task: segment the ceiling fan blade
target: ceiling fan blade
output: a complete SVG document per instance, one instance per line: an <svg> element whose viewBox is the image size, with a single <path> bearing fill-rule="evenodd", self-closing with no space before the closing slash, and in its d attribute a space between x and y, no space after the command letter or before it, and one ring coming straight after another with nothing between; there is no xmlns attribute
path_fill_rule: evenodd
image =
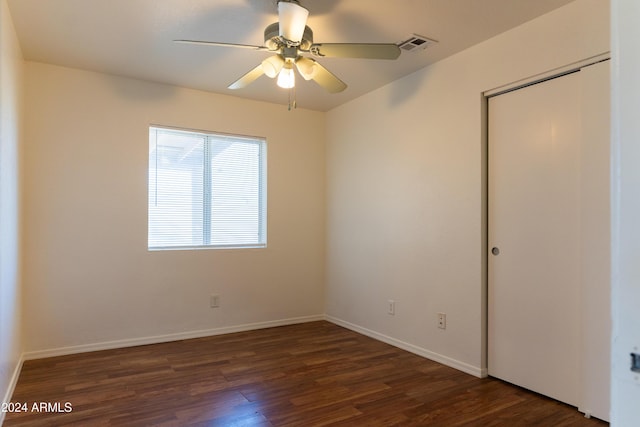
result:
<svg viewBox="0 0 640 427"><path fill-rule="evenodd" d="M306 80L312 80L315 76L319 68L319 64L313 59L301 56L296 59L295 64L298 71L301 76Z"/></svg>
<svg viewBox="0 0 640 427"><path fill-rule="evenodd" d="M320 43L311 45L310 51L313 55L321 57L352 58L375 59L386 59L390 60L399 58L401 52L400 48L395 44L390 43L386 44L370 43Z"/></svg>
<svg viewBox="0 0 640 427"><path fill-rule="evenodd" d="M270 50L265 46L260 46L240 44L229 43L217 42L206 41L194 40L173 40L174 42L179 43L189 44L204 45L215 46L228 47L248 49L257 50Z"/></svg>
<svg viewBox="0 0 640 427"><path fill-rule="evenodd" d="M319 63L313 60L310 60L314 62L311 78L318 84L326 90L331 93L338 93L344 91L347 87L347 85L337 77Z"/></svg>
<svg viewBox="0 0 640 427"><path fill-rule="evenodd" d="M259 65L244 75L239 79L233 83L228 86L229 89L240 89L244 88L253 82L264 74L263 68L261 63Z"/></svg>
<svg viewBox="0 0 640 427"><path fill-rule="evenodd" d="M298 4L297 1L278 0L279 28L279 35L286 40L296 43L301 43L309 13L309 11Z"/></svg>

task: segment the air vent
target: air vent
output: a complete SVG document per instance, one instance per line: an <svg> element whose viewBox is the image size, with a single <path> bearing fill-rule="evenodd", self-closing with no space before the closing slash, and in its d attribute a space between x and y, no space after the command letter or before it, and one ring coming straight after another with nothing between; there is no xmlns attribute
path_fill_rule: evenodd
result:
<svg viewBox="0 0 640 427"><path fill-rule="evenodd" d="M409 51L418 51L423 50L432 45L438 42L416 34L412 34L406 41L400 43L399 46L402 50Z"/></svg>

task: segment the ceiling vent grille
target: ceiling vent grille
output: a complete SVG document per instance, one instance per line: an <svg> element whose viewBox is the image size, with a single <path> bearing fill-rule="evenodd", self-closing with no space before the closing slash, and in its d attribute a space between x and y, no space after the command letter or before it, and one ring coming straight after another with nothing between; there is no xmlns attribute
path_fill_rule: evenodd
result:
<svg viewBox="0 0 640 427"><path fill-rule="evenodd" d="M412 52L423 50L437 43L436 41L416 34L412 34L406 41L400 43L399 46L402 50L409 51L414 51Z"/></svg>

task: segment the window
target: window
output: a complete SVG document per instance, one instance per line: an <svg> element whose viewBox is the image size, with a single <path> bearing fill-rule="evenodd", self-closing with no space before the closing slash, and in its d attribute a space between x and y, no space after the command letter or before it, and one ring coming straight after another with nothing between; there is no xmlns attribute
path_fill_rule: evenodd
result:
<svg viewBox="0 0 640 427"><path fill-rule="evenodd" d="M149 138L148 215L148 248L152 250L173 249L266 247L266 142L262 139L150 127Z"/></svg>

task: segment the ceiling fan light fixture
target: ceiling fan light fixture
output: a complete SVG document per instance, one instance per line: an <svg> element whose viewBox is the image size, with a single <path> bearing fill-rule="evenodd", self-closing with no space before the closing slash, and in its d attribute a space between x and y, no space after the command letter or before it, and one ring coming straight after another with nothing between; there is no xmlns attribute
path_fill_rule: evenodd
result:
<svg viewBox="0 0 640 427"><path fill-rule="evenodd" d="M286 61L279 55L274 55L262 61L262 68L265 74L270 78L275 78L279 73L282 69Z"/></svg>
<svg viewBox="0 0 640 427"><path fill-rule="evenodd" d="M295 108L295 70L306 80L311 80L330 93L340 93L348 86L319 62L304 55L311 55L322 58L356 58L380 60L393 60L399 57L402 49L396 43L315 43L312 30L307 25L309 11L299 3L308 0L274 0L277 6L279 20L267 26L264 31L264 46L233 43L193 40L175 40L175 42L239 48L271 52L272 56L265 59L254 68L229 85L229 89L243 89L264 75L276 79L277 85L282 88L289 89L289 108ZM416 45L427 44L414 35L411 44Z"/></svg>
<svg viewBox="0 0 640 427"><path fill-rule="evenodd" d="M279 35L286 40L295 43L300 43L303 37L307 20L309 14L308 10L301 6L297 2L280 0L278 3L279 23Z"/></svg>
<svg viewBox="0 0 640 427"><path fill-rule="evenodd" d="M282 88L287 89L293 88L295 85L295 76L293 68L291 62L287 61L284 65L280 72L278 76L277 85Z"/></svg>

